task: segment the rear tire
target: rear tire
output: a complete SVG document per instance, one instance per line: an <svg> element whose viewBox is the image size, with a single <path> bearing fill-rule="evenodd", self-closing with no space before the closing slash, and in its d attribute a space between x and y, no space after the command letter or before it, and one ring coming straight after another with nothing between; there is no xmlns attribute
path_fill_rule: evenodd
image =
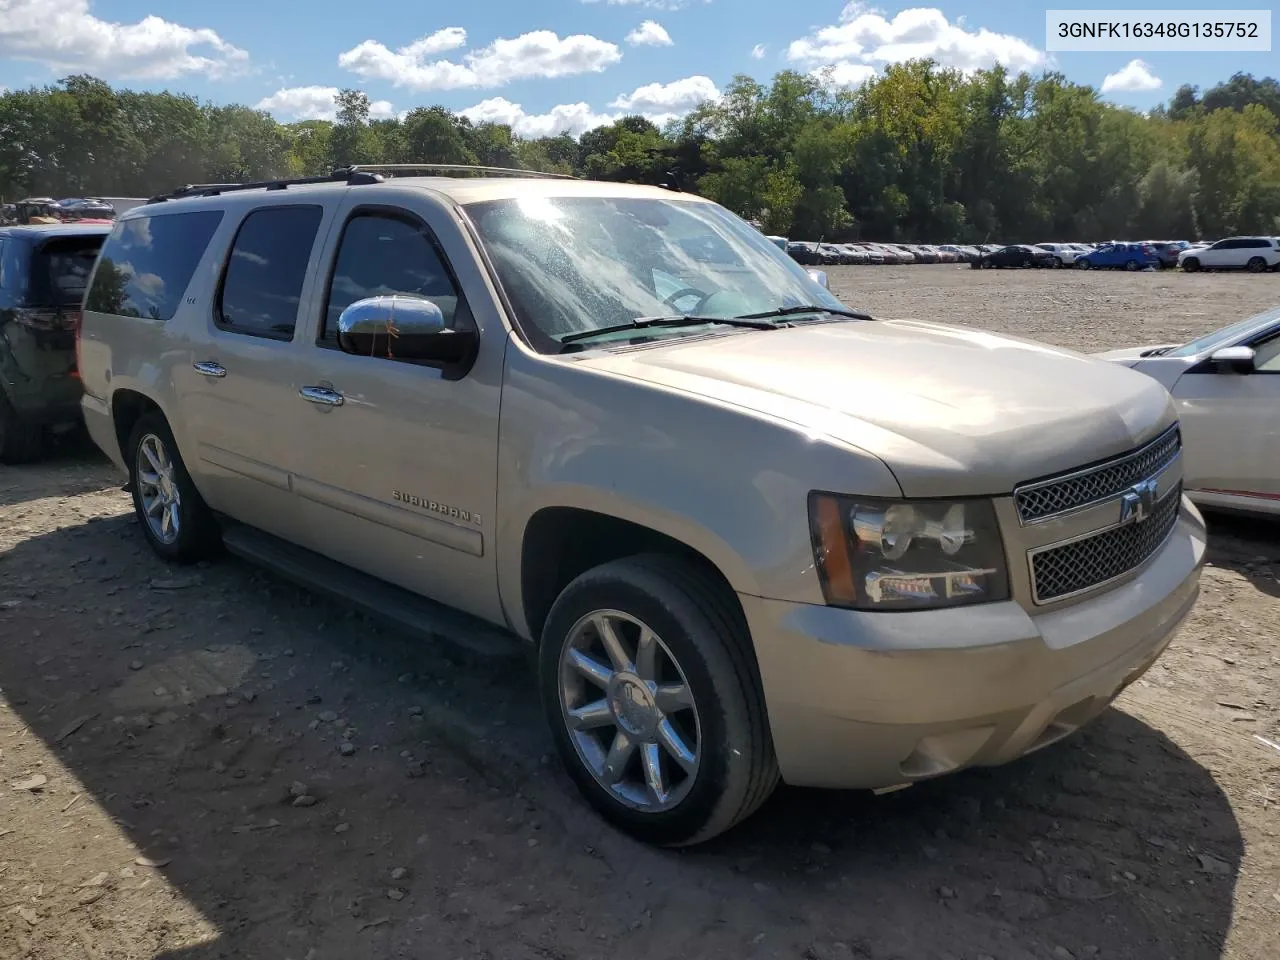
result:
<svg viewBox="0 0 1280 960"><path fill-rule="evenodd" d="M0 389L0 463L14 465L30 463L39 459L43 453L44 443L44 431L40 426L23 421L4 393Z"/></svg>
<svg viewBox="0 0 1280 960"><path fill-rule="evenodd" d="M1126 270L1132 272L1139 270L1141 265L1135 259L1131 259L1126 262L1125 267Z"/></svg>
<svg viewBox="0 0 1280 960"><path fill-rule="evenodd" d="M1200 263L1198 259L1194 257L1190 257L1185 259L1182 263L1182 269L1186 272L1197 272L1200 268Z"/></svg>
<svg viewBox="0 0 1280 960"><path fill-rule="evenodd" d="M221 545L220 532L215 518L201 497L186 469L167 421L159 412L153 411L140 417L133 430L127 449L130 487L138 522L152 550L165 561L186 564L205 559L217 553Z"/></svg>
<svg viewBox="0 0 1280 960"><path fill-rule="evenodd" d="M1253 257L1247 262L1246 269L1252 273L1260 273L1267 270L1267 265L1265 259L1261 257Z"/></svg>
<svg viewBox="0 0 1280 960"><path fill-rule="evenodd" d="M753 813L769 796L780 779L746 624L731 595L697 564L675 556L651 554L612 561L585 572L567 586L553 605L541 637L538 681L544 710L562 763L584 797L609 823L643 841L664 846L690 846L722 833ZM668 746L670 730L675 730L684 761ZM640 649L645 634L653 657L645 658ZM610 634L621 643L605 644Z"/></svg>
<svg viewBox="0 0 1280 960"><path fill-rule="evenodd" d="M1063 267L1063 262L1061 258L1055 255L1052 259L1052 265L1055 269Z"/></svg>

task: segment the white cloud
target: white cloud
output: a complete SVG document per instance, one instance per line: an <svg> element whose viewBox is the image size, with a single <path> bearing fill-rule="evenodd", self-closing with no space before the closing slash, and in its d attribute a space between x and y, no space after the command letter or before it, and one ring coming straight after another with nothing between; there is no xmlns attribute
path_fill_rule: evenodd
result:
<svg viewBox="0 0 1280 960"><path fill-rule="evenodd" d="M0 0L0 57L40 62L51 69L88 72L98 75L164 80L197 73L217 78L246 66L249 54L224 40L212 29L186 27L153 15L129 24L107 21L90 14L90 0Z"/></svg>
<svg viewBox="0 0 1280 960"><path fill-rule="evenodd" d="M943 12L935 8L914 8L901 11L890 20L855 1L844 8L838 24L824 27L789 45L787 55L790 60L814 64L869 64L878 65L930 57L943 65L968 72L1001 64L1015 71L1028 70L1045 65L1045 53L1018 37L994 32L983 28L973 31L949 21Z"/></svg>
<svg viewBox="0 0 1280 960"><path fill-rule="evenodd" d="M654 20L645 20L636 28L627 35L626 42L634 46L648 45L653 46L670 46L674 43L665 28Z"/></svg>
<svg viewBox="0 0 1280 960"><path fill-rule="evenodd" d="M273 114L295 120L333 120L336 116L336 98L340 90L336 87L314 85L281 89L255 104L256 109L268 111ZM370 102L370 117L374 119L386 119L396 115L392 104L384 99Z"/></svg>
<svg viewBox="0 0 1280 960"><path fill-rule="evenodd" d="M752 58L757 59L763 59L767 50L766 44L757 44L752 47L751 54Z"/></svg>
<svg viewBox="0 0 1280 960"><path fill-rule="evenodd" d="M667 117L686 113L705 101L720 98L720 92L712 80L706 76L696 75L664 84L656 82L641 86L630 93L618 96L609 106L631 113L638 113L651 117L658 116Z"/></svg>
<svg viewBox="0 0 1280 960"><path fill-rule="evenodd" d="M584 34L561 37L549 30L532 31L514 38L499 38L487 46L466 54L460 61L430 58L437 53L465 45L466 33L462 28L450 27L393 51L378 41L367 40L339 55L338 65L366 79L378 79L415 90L437 90L497 87L519 79L562 77L602 71L622 59L618 45Z"/></svg>
<svg viewBox="0 0 1280 960"><path fill-rule="evenodd" d="M877 68L868 64L864 64L847 61L839 61L812 70L811 75L832 86L847 88L853 88L861 86L874 77L878 72Z"/></svg>
<svg viewBox="0 0 1280 960"><path fill-rule="evenodd" d="M566 104L554 106L545 114L528 114L521 105L499 97L494 97L457 112L475 123L492 123L509 125L517 135L532 138L557 135L567 133L576 136L590 129L609 124L618 119L618 115L595 113L587 103Z"/></svg>
<svg viewBox="0 0 1280 960"><path fill-rule="evenodd" d="M552 136L565 133L577 136L588 130L613 123L624 116L639 115L660 127L681 117L705 100L718 98L720 93L713 82L705 76L694 76L667 84L651 83L618 97L609 106L616 112L596 112L585 102L558 105L541 114L526 112L522 105L500 97L494 97L457 112L475 123L495 123L509 125L517 135L528 137Z"/></svg>
<svg viewBox="0 0 1280 960"><path fill-rule="evenodd" d="M445 27L432 34L423 37L405 47L401 48L401 54L410 57L419 58L465 47L467 43L467 33L464 27Z"/></svg>
<svg viewBox="0 0 1280 960"><path fill-rule="evenodd" d="M1162 85L1162 80L1153 74L1149 65L1140 59L1134 59L1117 72L1107 75L1102 82L1101 89L1103 93L1118 92L1140 92L1158 90Z"/></svg>

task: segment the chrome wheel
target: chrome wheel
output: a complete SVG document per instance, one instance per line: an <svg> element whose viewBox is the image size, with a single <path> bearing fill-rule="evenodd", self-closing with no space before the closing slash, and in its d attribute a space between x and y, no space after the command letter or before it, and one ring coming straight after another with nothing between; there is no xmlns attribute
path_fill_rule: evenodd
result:
<svg viewBox="0 0 1280 960"><path fill-rule="evenodd" d="M701 727L692 691L674 654L648 626L632 616L615 610L597 610L581 618L572 628L559 656L559 689L562 718L578 756L597 782L626 806L647 813L668 810L682 802L694 784L701 756Z"/></svg>
<svg viewBox="0 0 1280 960"><path fill-rule="evenodd" d="M181 498L174 465L163 440L155 434L147 433L139 442L136 458L136 473L138 492L144 519L152 535L163 544L174 544L180 535L180 522Z"/></svg>

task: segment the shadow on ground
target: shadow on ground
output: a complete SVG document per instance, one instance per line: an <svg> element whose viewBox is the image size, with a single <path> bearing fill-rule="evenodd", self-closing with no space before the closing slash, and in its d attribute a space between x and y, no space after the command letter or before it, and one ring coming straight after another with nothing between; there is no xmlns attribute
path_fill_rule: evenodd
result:
<svg viewBox="0 0 1280 960"><path fill-rule="evenodd" d="M1231 808L1209 773L1159 732L1114 709L1076 738L1001 770L971 772L883 797L782 789L758 816L714 843L683 853L649 850L608 831L579 803L553 762L524 664L470 660L449 650L416 644L232 560L185 572L152 559L129 517L117 517L66 528L19 543L0 564L29 574L29 599L0 615L0 686L12 709L99 807L177 893L166 899L118 879L137 851L98 853L102 832L57 813L75 787L48 765L49 791L13 800L13 830L65 822L61 837L19 837L46 858L31 867L50 874L39 926L0 917L0 939L16 937L22 956L157 956L172 960L401 957L577 958L582 957L998 958L1123 957L1129 960L1220 957L1243 847ZM106 895L89 903L77 886L100 867L111 874ZM296 808L288 795L293 781L303 781L316 804ZM7 746L3 778L16 774L14 749Z"/></svg>
<svg viewBox="0 0 1280 960"><path fill-rule="evenodd" d="M1262 592L1273 597L1280 597L1280 580L1277 576L1280 559L1280 518L1264 517L1250 517L1232 514L1207 512L1205 516L1210 530L1211 539L1209 560L1216 565L1233 569L1248 579Z"/></svg>
<svg viewBox="0 0 1280 960"><path fill-rule="evenodd" d="M123 484L123 479L83 431L76 430L50 440L41 461L33 464L15 465L0 465L0 508L16 505L55 494L64 497L99 489L105 484ZM56 471L56 483L48 482Z"/></svg>

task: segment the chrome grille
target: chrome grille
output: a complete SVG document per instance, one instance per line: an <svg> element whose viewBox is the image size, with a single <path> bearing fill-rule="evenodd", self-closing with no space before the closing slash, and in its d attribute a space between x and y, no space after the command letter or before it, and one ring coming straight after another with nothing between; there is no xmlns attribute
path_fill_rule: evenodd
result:
<svg viewBox="0 0 1280 960"><path fill-rule="evenodd" d="M1150 558L1168 538L1178 517L1181 495L1180 484L1159 502L1149 516L1141 521L1112 528L1101 533L1032 554L1031 565L1033 596L1036 603L1045 603L1100 586L1130 571Z"/></svg>
<svg viewBox="0 0 1280 960"><path fill-rule="evenodd" d="M1019 518L1024 523L1043 519L1115 496L1137 482L1156 473L1174 459L1180 451L1180 434L1176 424L1159 437L1140 448L1122 456L1067 475L1022 485L1015 489L1014 496Z"/></svg>

